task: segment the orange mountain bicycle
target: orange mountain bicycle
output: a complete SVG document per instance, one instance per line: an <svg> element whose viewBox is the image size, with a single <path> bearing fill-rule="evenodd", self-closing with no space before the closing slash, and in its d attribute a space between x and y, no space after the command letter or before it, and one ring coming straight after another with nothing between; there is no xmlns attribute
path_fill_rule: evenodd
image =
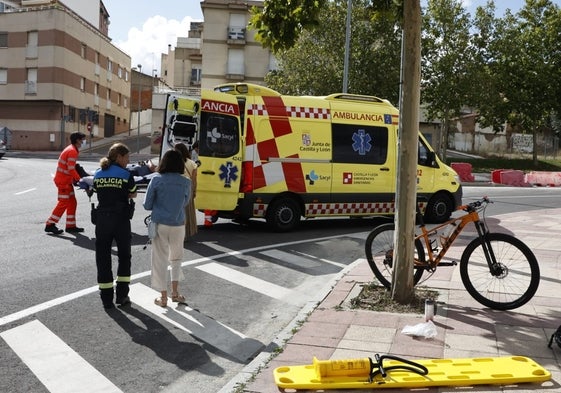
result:
<svg viewBox="0 0 561 393"><path fill-rule="evenodd" d="M457 211L462 210L466 213L429 229L425 225L421 214L417 212L420 234L415 235L414 284L418 283L425 272L434 273L438 266L456 266L456 261L443 261L447 252L462 231L470 223L474 223L478 236L470 242L463 252L459 263L461 279L465 288L474 299L483 305L496 310L510 310L522 306L532 298L538 289L540 278L540 272L537 260L530 248L520 240L508 234L490 232L485 222L485 210L490 200L485 197L480 200L458 207ZM368 235L365 245L366 256L371 269L381 284L390 290L393 277L393 256L395 225L391 223L378 226ZM440 245L436 238L446 228L448 233L440 236Z"/></svg>

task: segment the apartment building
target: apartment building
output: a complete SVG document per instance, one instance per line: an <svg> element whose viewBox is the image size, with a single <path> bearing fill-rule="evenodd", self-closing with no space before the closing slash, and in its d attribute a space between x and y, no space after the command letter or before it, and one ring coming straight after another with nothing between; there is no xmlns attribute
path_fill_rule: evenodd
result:
<svg viewBox="0 0 561 393"><path fill-rule="evenodd" d="M248 82L260 84L264 84L264 77L271 70L276 68L275 60L269 50L262 48L261 44L254 40L254 32L247 29L250 16L250 11L253 6L262 7L263 1L217 0L205 0L201 2L204 19L204 25L202 37L202 65L201 88L211 88L218 84L229 82Z"/></svg>
<svg viewBox="0 0 561 393"><path fill-rule="evenodd" d="M172 44L168 44L168 52L161 55L161 74L160 78L166 85L171 86L178 91L186 94L195 95L200 95L202 68L202 55L201 48L202 42L203 22L191 22L189 31L187 37L178 37L176 46L172 50Z"/></svg>
<svg viewBox="0 0 561 393"><path fill-rule="evenodd" d="M14 1L0 0L0 127L7 127L12 131L11 148L23 150L57 150L66 145L71 132L82 131L92 138L107 137L129 130L131 84L130 79L130 56L113 45L107 35L109 16L102 0L22 0Z"/></svg>

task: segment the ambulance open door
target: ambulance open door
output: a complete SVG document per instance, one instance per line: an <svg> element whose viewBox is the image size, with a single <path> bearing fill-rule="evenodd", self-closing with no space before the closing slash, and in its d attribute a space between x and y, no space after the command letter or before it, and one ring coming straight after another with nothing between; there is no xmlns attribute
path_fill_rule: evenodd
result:
<svg viewBox="0 0 561 393"><path fill-rule="evenodd" d="M240 125L240 113L236 96L210 91L204 91L202 95L199 137L199 157L200 165L197 171L197 186L195 204L196 209L203 210L220 210L231 211L236 209L240 186L243 141Z"/></svg>

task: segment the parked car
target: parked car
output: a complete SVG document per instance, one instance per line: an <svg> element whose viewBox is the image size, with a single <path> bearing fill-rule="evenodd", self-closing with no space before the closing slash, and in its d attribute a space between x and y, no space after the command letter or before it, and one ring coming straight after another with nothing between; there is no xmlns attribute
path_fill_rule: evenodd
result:
<svg viewBox="0 0 561 393"><path fill-rule="evenodd" d="M2 158L5 154L7 149L6 145L3 140L0 139L0 158Z"/></svg>

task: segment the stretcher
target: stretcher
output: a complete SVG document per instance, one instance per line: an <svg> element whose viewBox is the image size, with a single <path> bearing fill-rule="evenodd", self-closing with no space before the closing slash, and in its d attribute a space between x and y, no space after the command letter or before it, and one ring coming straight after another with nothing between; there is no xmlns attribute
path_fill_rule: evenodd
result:
<svg viewBox="0 0 561 393"><path fill-rule="evenodd" d="M330 389L419 388L441 386L466 386L486 384L500 385L524 383L538 383L550 380L552 374L530 358L522 356L467 358L441 359L428 359L412 361L389 355L381 355L375 354L375 361L369 358L334 360L319 360L314 357L312 365L292 366L282 366L274 369L274 378L278 388L307 390Z"/></svg>

